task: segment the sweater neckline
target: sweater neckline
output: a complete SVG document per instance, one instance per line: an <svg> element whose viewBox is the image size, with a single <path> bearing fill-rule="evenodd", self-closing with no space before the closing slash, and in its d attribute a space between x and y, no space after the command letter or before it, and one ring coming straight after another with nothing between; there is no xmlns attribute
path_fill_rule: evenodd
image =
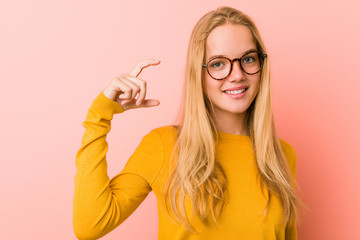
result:
<svg viewBox="0 0 360 240"><path fill-rule="evenodd" d="M239 135L227 133L217 130L216 130L220 139L224 139L237 140L244 140L249 141L251 140L250 136L244 135ZM174 125L171 126L176 130L178 130L178 127Z"/></svg>
<svg viewBox="0 0 360 240"><path fill-rule="evenodd" d="M217 130L217 132L219 136L220 139L224 139L237 140L246 140L250 141L251 140L250 136L244 135L240 135L227 133Z"/></svg>

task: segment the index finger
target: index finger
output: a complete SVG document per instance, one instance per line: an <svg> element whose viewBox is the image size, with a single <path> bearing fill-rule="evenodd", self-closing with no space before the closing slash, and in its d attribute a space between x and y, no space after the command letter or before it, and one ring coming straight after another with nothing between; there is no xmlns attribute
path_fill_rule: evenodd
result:
<svg viewBox="0 0 360 240"><path fill-rule="evenodd" d="M148 60L145 60L137 64L129 73L129 75L136 77L141 73L142 69L150 66L151 65L157 65L161 62L158 60L150 59L146 59Z"/></svg>

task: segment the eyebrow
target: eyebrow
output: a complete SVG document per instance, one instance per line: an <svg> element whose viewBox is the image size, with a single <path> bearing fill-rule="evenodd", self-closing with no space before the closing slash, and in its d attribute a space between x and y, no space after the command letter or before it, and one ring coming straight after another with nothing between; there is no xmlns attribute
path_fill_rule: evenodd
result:
<svg viewBox="0 0 360 240"><path fill-rule="evenodd" d="M220 57L228 57L225 55L213 55L215 56L211 56L207 61L207 62L215 58ZM242 55L243 56L248 53L253 51L257 51L257 49L253 48L251 49L250 49L244 52Z"/></svg>

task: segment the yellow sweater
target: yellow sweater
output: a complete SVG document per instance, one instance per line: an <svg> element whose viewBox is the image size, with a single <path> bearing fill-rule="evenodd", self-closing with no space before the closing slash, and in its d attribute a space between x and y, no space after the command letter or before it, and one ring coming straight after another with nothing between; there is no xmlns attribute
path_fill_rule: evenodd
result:
<svg viewBox="0 0 360 240"><path fill-rule="evenodd" d="M173 126L160 127L153 130L145 136L120 173L110 180L107 173L106 155L108 148L106 137L111 128L111 121L115 113L122 113L123 110L119 104L109 99L101 92L93 102L83 123L85 130L81 147L76 156L76 162L77 172L75 178L75 185L73 217L74 230L78 239L97 239L110 232L130 216L147 196L150 191L154 191L158 201L159 228L158 239L165 240L191 239L198 240L241 239L248 240L297 239L297 232L296 225L290 226L281 224L282 208L278 197L274 195L267 217L257 214L265 208L266 202L260 190L259 182L256 177L255 161L249 137L219 132L220 140L216 146L216 158L224 169L228 182L229 200L216 224L204 225L199 221L195 220L191 222L200 234L196 235L186 230L182 225L174 223L168 216L163 204L163 185L169 174L169 158L175 142L176 130ZM293 148L287 142L280 140L284 151L293 174L296 175L296 156ZM191 212L188 204L186 210Z"/></svg>

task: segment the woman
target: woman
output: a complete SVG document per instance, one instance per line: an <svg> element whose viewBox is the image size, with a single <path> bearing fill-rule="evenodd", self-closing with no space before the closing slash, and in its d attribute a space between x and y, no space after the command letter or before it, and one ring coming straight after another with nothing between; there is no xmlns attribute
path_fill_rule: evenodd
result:
<svg viewBox="0 0 360 240"><path fill-rule="evenodd" d="M83 125L85 129L81 147L76 156L77 173L75 179L74 212L74 228L78 239L96 239L108 233L124 221L140 204L152 190L158 199L159 226L159 239L297 239L296 223L299 219L297 204L301 202L296 193L296 155L291 145L277 137L272 114L270 72L268 59L263 42L256 27L249 17L237 10L229 7L223 7L208 13L199 20L192 33L188 50L183 101L183 105L178 124L154 129L144 137L122 171L110 181L107 172L106 154L108 147L106 137L114 114L141 107L153 107L159 105L159 101L155 99L146 99L146 82L138 77L141 71L148 66L160 64L158 60L148 60L141 62L128 74L123 74L111 81L108 87L99 94L92 104Z"/></svg>

